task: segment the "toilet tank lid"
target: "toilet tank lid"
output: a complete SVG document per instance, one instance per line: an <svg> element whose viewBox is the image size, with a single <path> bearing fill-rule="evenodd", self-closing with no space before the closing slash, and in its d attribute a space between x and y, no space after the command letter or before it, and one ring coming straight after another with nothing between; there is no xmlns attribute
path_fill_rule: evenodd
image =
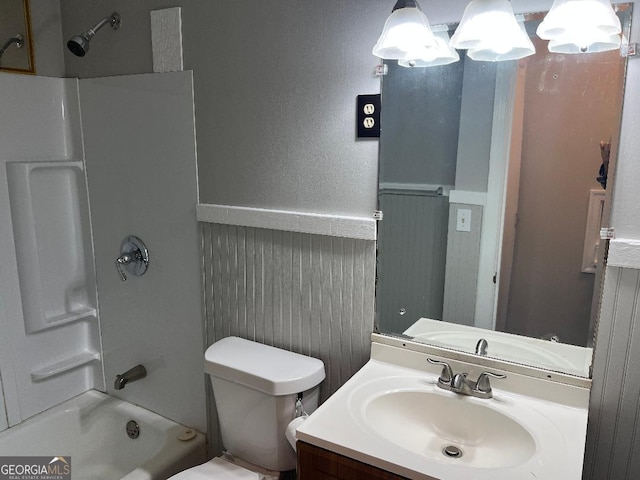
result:
<svg viewBox="0 0 640 480"><path fill-rule="evenodd" d="M277 396L293 394L305 391L320 384L325 377L324 363L318 359L236 337L226 337L210 346L205 353L205 372L214 376L250 387L268 394Z"/></svg>

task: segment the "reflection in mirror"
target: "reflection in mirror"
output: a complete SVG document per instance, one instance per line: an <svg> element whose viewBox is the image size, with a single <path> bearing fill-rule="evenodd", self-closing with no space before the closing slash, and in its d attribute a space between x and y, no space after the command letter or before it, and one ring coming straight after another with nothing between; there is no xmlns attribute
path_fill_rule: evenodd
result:
<svg viewBox="0 0 640 480"><path fill-rule="evenodd" d="M0 4L0 70L21 73L35 73L32 44L28 0L3 0Z"/></svg>
<svg viewBox="0 0 640 480"><path fill-rule="evenodd" d="M549 53L546 42L533 35L544 14L529 14L525 23L538 53L522 60L495 63L474 61L465 56L458 63L430 68L404 68L391 61L383 81L378 204L385 217L379 224L378 245L376 327L382 333L409 335L420 341L473 353L481 337L488 341L487 356L588 377L594 328L598 310L605 243L600 241L599 229L607 223L620 122L626 58L617 51L573 55ZM618 10L628 38L630 6L624 4Z"/></svg>

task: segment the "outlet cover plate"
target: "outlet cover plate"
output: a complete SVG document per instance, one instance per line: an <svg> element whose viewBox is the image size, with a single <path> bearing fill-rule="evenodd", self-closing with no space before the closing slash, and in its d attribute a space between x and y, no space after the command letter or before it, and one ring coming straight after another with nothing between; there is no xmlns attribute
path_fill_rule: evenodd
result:
<svg viewBox="0 0 640 480"><path fill-rule="evenodd" d="M380 138L380 113L381 99L380 94L374 94L372 95L357 95L357 113L356 117L357 125L357 138Z"/></svg>

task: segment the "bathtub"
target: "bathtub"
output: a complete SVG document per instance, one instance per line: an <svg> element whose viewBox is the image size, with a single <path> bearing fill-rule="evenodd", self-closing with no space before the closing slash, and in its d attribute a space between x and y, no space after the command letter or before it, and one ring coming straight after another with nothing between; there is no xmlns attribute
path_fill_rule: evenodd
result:
<svg viewBox="0 0 640 480"><path fill-rule="evenodd" d="M71 456L71 479L78 480L162 480L184 469L206 461L206 443L204 435L193 431L142 408L93 390L84 393L0 433L0 456ZM139 436L134 439L128 437L126 425L129 420L135 420L139 426ZM187 438L192 436L190 440L181 440L177 437Z"/></svg>

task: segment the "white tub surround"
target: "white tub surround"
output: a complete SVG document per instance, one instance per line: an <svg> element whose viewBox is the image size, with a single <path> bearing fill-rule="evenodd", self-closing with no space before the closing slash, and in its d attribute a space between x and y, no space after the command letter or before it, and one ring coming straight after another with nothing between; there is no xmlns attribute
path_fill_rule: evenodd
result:
<svg viewBox="0 0 640 480"><path fill-rule="evenodd" d="M91 230L87 195L77 87L77 80L0 73L0 87L3 92L0 102L0 143L2 147L0 158L0 328L0 365L8 425L13 425L89 389L104 389Z"/></svg>
<svg viewBox="0 0 640 480"><path fill-rule="evenodd" d="M201 431L206 431L205 382L202 373L202 348L203 344L198 229L195 210L197 200L195 134L192 79L191 71L79 80L79 89L93 230L107 392ZM114 265L122 239L134 234L145 242L150 256L148 270L141 276L130 275L123 283ZM147 377L118 391L113 388L115 377L138 364L143 364L148 371Z"/></svg>
<svg viewBox="0 0 640 480"><path fill-rule="evenodd" d="M188 72L79 80L0 74L0 109L7 114L0 117L0 226L0 369L5 403L0 403L0 416L6 416L9 427L91 388L112 393L194 428L206 431L205 386L201 372L202 326L198 232L195 210L197 192L192 75ZM148 245L151 259L148 274L122 282L114 265L123 237L134 234L140 236ZM116 376L137 364L146 366L148 377L120 391L111 390ZM100 332L99 315L108 328ZM107 358L106 379L102 359Z"/></svg>
<svg viewBox="0 0 640 480"><path fill-rule="evenodd" d="M72 478L88 480L162 480L182 470L205 461L205 436L142 408L95 391L88 391L30 419L0 434L0 456L71 456ZM126 425L131 419L138 423L140 433L138 438L129 438L126 431Z"/></svg>
<svg viewBox="0 0 640 480"><path fill-rule="evenodd" d="M437 383L442 367L427 363L427 357L449 362L454 373L467 372L470 379L476 379L486 368L424 353L373 342L371 360L297 429L297 439L408 478L430 480L510 480L527 478L577 480L581 478L589 396L589 389L492 369L496 373L506 373L507 379L492 380L493 398L485 399L459 395L438 387ZM440 450L448 444L456 444L464 451L461 458L447 458ZM412 400L406 409L394 409L396 400L406 401L413 394L427 401L423 409ZM494 429L488 418L494 419L501 426ZM425 428L419 425L428 418L432 419ZM433 414L432 407L440 413Z"/></svg>

